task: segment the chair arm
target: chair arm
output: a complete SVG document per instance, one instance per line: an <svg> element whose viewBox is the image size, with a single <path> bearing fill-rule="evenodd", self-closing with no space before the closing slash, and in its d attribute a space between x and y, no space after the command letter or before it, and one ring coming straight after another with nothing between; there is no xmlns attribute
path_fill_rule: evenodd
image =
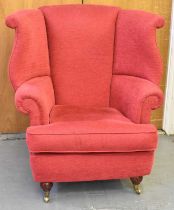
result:
<svg viewBox="0 0 174 210"><path fill-rule="evenodd" d="M15 101L17 109L22 112L30 115L30 125L35 125L48 124L49 122L49 115L52 108L55 103L55 99L54 94L52 82L50 77L48 76L43 76L41 77L37 77L29 80L25 82L16 90L15 97Z"/></svg>
<svg viewBox="0 0 174 210"><path fill-rule="evenodd" d="M114 75L113 78L111 88L110 106L116 108L120 111L128 118L131 120L136 123L149 123L150 121L151 111L155 109L159 108L162 103L163 99L163 94L159 87L155 84L145 79L140 78L132 76L120 75Z"/></svg>

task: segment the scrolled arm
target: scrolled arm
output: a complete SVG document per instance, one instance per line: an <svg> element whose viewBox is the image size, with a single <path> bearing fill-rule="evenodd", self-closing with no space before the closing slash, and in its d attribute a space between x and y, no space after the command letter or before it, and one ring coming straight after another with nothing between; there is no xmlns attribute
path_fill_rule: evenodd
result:
<svg viewBox="0 0 174 210"><path fill-rule="evenodd" d="M43 76L41 77L37 77L29 80L25 82L16 90L15 97L15 103L18 110L26 114L30 114L30 125L35 125L48 124L49 122L49 115L52 108L55 103L55 100L53 88L51 78L48 76Z"/></svg>
<svg viewBox="0 0 174 210"><path fill-rule="evenodd" d="M137 123L149 123L150 119L151 111L155 109L159 108L162 103L163 99L163 94L159 87L155 84L145 79L140 78L132 76L118 75L114 75L113 78L112 82L111 91L110 106L116 108L120 111L128 118L134 122Z"/></svg>

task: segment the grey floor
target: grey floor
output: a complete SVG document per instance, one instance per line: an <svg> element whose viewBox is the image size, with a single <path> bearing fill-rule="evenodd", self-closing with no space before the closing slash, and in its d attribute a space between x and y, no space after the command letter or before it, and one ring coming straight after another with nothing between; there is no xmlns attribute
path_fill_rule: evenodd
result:
<svg viewBox="0 0 174 210"><path fill-rule="evenodd" d="M29 156L25 142L24 135L0 135L0 210L46 210L44 209L57 210L159 210L157 209L166 210L174 210L174 136L168 137L160 134L159 146L156 155L154 167L151 176L145 177L142 186L143 191L140 196L135 194L132 190L132 186L129 180L101 181L93 182L71 183L63 183L55 184L51 192L51 201L47 204L43 203L42 198L42 192L38 184L33 182L29 165Z"/></svg>

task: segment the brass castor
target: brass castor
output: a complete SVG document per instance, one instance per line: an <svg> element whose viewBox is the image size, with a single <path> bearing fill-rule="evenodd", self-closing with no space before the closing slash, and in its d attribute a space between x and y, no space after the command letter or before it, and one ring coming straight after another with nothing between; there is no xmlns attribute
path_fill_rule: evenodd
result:
<svg viewBox="0 0 174 210"><path fill-rule="evenodd" d="M50 191L53 185L53 183L51 182L43 182L41 183L40 184L40 185L44 192L44 195L43 199L45 203L48 203L50 199Z"/></svg>
<svg viewBox="0 0 174 210"><path fill-rule="evenodd" d="M143 177L141 176L137 176L139 177L131 177L130 179L133 185L134 190L137 194L141 194L140 184L143 179Z"/></svg>
<svg viewBox="0 0 174 210"><path fill-rule="evenodd" d="M141 194L141 192L140 185L133 185L134 190L137 194Z"/></svg>
<svg viewBox="0 0 174 210"><path fill-rule="evenodd" d="M48 203L50 199L50 192L44 192L44 197L43 198L45 203Z"/></svg>

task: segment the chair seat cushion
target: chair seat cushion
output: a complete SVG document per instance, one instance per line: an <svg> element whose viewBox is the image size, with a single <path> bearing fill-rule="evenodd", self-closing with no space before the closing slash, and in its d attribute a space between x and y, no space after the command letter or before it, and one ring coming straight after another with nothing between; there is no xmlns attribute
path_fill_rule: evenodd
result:
<svg viewBox="0 0 174 210"><path fill-rule="evenodd" d="M56 153L69 153L112 152L119 152L152 151L156 148L157 144L157 131L155 126L147 124L136 124L132 122L121 114L118 110L111 108L85 108L66 106L56 105L53 109L50 115L50 124L37 126L32 126L27 129L27 142L30 152L37 153L47 152Z"/></svg>

